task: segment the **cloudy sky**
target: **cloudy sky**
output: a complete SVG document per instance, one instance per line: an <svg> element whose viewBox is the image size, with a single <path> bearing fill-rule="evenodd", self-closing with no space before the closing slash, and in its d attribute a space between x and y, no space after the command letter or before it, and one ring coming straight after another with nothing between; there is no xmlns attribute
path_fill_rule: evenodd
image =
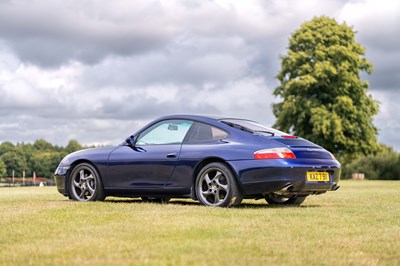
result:
<svg viewBox="0 0 400 266"><path fill-rule="evenodd" d="M154 118L167 114L186 113L231 115L253 119L268 125L274 124L271 104L280 100L271 95L277 83L275 77L280 67L279 56L285 53L290 33L299 28L300 24L316 16L325 15L336 18L339 23L345 21L357 31L357 41L367 48L366 55L375 66L375 74L366 77L370 83L370 93L381 102L380 113L374 118L379 130L379 140L400 150L400 0L301 0L249 0L243 1L167 0L163 1L135 0L101 1L97 0L0 0L0 141L29 142L42 138L54 144L65 145L72 138L84 144L116 144Z"/></svg>

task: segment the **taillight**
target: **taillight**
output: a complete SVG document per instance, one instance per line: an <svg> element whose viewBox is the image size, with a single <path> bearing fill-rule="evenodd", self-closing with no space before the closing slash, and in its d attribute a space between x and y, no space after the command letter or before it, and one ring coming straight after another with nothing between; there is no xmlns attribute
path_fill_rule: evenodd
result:
<svg viewBox="0 0 400 266"><path fill-rule="evenodd" d="M296 157L292 151L290 149L286 148L273 148L269 149L259 150L255 152L254 153L254 158L258 160L271 159L295 159Z"/></svg>

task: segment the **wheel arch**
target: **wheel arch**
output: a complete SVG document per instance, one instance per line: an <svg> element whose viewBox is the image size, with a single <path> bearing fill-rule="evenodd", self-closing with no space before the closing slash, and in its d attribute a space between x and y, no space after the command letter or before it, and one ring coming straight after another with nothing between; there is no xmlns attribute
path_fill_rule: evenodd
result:
<svg viewBox="0 0 400 266"><path fill-rule="evenodd" d="M235 179L239 189L241 193L243 192L239 181L238 174L232 166L225 160L219 157L208 157L199 162L195 167L193 171L191 193L192 199L197 200L197 196L195 190L195 186L197 177L202 168L208 164L216 162L222 163L227 166L233 175Z"/></svg>
<svg viewBox="0 0 400 266"><path fill-rule="evenodd" d="M104 190L104 181L101 172L97 166L96 165L96 164L91 161L87 159L77 159L76 161L72 162L66 176L65 184L65 194L66 194L71 197L70 192L69 184L70 180L70 175L74 168L78 165L82 163L87 163L94 167L98 174L100 179Z"/></svg>

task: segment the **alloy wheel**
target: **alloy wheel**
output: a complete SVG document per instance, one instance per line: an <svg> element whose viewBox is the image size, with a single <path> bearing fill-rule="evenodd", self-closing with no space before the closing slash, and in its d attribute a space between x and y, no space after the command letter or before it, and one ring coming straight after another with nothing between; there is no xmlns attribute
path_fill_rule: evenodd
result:
<svg viewBox="0 0 400 266"><path fill-rule="evenodd" d="M209 205L214 205L214 206L218 205L225 200L229 193L229 183L228 179L223 172L218 169L214 168L210 168L202 174L198 183L200 195L197 195L205 202Z"/></svg>

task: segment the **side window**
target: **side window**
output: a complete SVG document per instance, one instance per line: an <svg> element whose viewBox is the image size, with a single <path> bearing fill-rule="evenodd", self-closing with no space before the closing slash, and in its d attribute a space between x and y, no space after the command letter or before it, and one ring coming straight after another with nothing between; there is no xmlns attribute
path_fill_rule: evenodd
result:
<svg viewBox="0 0 400 266"><path fill-rule="evenodd" d="M137 145L172 144L178 144L182 143L182 142L190 128L193 122L185 120L167 120L165 121L161 121L150 127L141 133L136 143Z"/></svg>
<svg viewBox="0 0 400 266"><path fill-rule="evenodd" d="M207 142L226 138L228 135L228 133L220 129L206 124L200 123L196 123L190 136L187 141L187 143L194 143Z"/></svg>

